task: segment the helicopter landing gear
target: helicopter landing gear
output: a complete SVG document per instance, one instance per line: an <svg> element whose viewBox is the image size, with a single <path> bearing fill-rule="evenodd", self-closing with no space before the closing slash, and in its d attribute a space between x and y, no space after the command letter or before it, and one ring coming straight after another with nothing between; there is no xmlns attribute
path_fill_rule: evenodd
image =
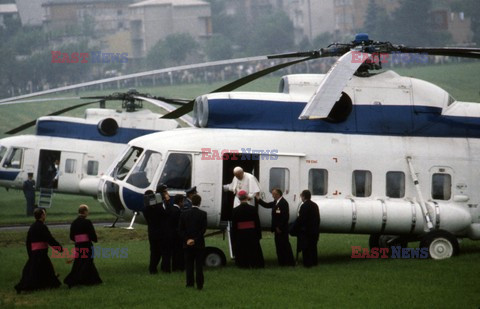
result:
<svg viewBox="0 0 480 309"><path fill-rule="evenodd" d="M459 244L457 238L452 234L444 230L435 230L429 232L422 237L420 243L420 248L428 248L428 252L431 259L445 259L458 254L459 252Z"/></svg>
<svg viewBox="0 0 480 309"><path fill-rule="evenodd" d="M408 240L400 236L394 235L371 234L369 238L369 245L370 249L375 248L389 248L399 246L402 248L406 248L408 245Z"/></svg>
<svg viewBox="0 0 480 309"><path fill-rule="evenodd" d="M208 267L214 268L221 267L226 265L226 259L225 255L221 249L214 247L206 247L205 250L205 260L204 265Z"/></svg>

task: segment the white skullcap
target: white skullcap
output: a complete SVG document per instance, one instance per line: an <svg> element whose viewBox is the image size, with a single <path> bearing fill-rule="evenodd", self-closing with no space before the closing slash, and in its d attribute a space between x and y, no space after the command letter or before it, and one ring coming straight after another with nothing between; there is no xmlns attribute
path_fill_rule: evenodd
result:
<svg viewBox="0 0 480 309"><path fill-rule="evenodd" d="M243 172L243 169L240 167L238 166L234 168L233 173L236 174L236 173Z"/></svg>

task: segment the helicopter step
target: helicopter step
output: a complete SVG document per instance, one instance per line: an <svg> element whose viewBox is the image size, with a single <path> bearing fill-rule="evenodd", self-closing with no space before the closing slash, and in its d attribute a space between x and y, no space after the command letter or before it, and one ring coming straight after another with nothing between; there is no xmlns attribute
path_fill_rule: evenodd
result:
<svg viewBox="0 0 480 309"><path fill-rule="evenodd" d="M40 188L40 192L39 196L38 207L46 208L50 208L52 203L53 193L53 189L51 188Z"/></svg>

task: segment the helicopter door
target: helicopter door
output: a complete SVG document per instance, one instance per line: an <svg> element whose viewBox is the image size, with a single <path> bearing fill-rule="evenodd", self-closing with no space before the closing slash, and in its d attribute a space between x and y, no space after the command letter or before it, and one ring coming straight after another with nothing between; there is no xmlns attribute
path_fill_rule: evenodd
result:
<svg viewBox="0 0 480 309"><path fill-rule="evenodd" d="M39 154L38 173L38 179L37 183L39 184L40 188L55 188L54 179L56 173L55 170L55 163L58 159L59 162L61 153L62 152L58 151L41 149Z"/></svg>
<svg viewBox="0 0 480 309"><path fill-rule="evenodd" d="M241 153L229 153L225 154L224 158L228 158L228 160L223 160L222 179L222 185L230 184L232 181L234 176L233 173L234 168L238 166L242 167L243 170L253 175L258 179L260 174L259 169L259 160L257 160L251 156L247 155L243 155L243 157ZM234 199L234 194L231 192L226 192L222 190L222 198L221 221L230 221L232 215Z"/></svg>
<svg viewBox="0 0 480 309"><path fill-rule="evenodd" d="M58 190L70 193L79 193L79 183L82 178L83 154L84 153L62 152L60 163L58 182Z"/></svg>
<svg viewBox="0 0 480 309"><path fill-rule="evenodd" d="M300 198L299 195L304 188L300 187L300 156L294 155L278 155L276 160L274 155L270 157L269 160L260 160L260 176L259 180L262 191L262 199L268 202L273 200L270 193L272 189L279 188L283 193L283 197L288 201L290 209L290 214L294 213L298 207L300 202ZM270 222L271 218L271 210L259 206L259 215L262 222ZM290 216L290 222L295 219Z"/></svg>

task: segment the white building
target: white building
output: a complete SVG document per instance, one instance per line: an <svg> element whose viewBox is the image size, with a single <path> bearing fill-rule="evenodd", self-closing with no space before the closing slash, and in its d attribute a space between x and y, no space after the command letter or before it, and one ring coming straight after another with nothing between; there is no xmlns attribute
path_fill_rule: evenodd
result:
<svg viewBox="0 0 480 309"><path fill-rule="evenodd" d="M165 39L168 35L176 33L188 33L195 39L200 42L208 38L212 34L211 19L211 11L209 3L201 0L148 0L129 5L130 13L130 22L132 53L132 58L140 58L145 57L149 50L160 40Z"/></svg>

